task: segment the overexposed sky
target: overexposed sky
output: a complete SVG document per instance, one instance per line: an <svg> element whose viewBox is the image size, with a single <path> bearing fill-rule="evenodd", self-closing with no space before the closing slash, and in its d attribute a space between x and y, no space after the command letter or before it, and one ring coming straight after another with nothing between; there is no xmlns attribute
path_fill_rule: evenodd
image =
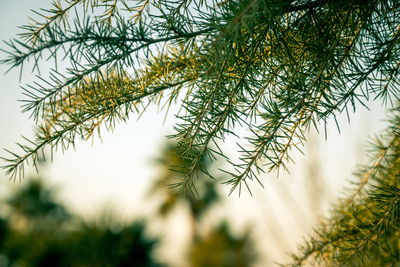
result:
<svg viewBox="0 0 400 267"><path fill-rule="evenodd" d="M120 212L128 216L146 208L142 196L152 178L158 175L151 161L159 155L166 135L170 133L174 122L172 113L163 126L164 113L158 113L156 108L150 108L138 122L136 115L132 115L128 123L120 123L112 134L103 132L101 141L97 138L92 141L77 143L76 150L71 149L63 153L57 153L53 162L44 169L46 177L60 188L61 197L69 207L83 215L95 214L105 203L111 203ZM272 220L282 224L298 225L292 229L297 231L297 237L301 240L303 228L293 216L308 216L310 208L306 187L307 167L314 168L309 157L313 156L313 160L319 159L322 166L321 178L327 193L334 197L338 196L343 186L347 184L346 179L351 179L356 164L365 162L365 145L369 137L383 128L385 124L381 121L384 117L380 103L375 103L371 111L359 107L358 113L351 116L351 124L347 123L345 116L340 117L341 133L339 134L334 123L329 124L327 141L323 135L314 134L313 140L314 152L307 148L305 157L299 154L295 158L298 162L295 166L291 166L291 174L277 177L273 173L261 178L265 183L265 189L261 189L256 183L252 185L254 189L254 198L247 195L238 198L236 194L232 195L228 204L236 221L244 224L247 218L253 216L262 225ZM18 87L35 79L28 66L24 70L21 83L19 83L19 70L15 69L6 74L7 66L0 65L0 148L15 149L15 142L22 141L21 135L32 137L33 125L26 114L22 114L18 99L23 99L22 90ZM50 6L50 0L0 0L0 40L8 40L21 31L17 27L29 22L28 17L33 13L29 10ZM9 183L2 169L0 175L0 193L4 192L3 188ZM297 215L281 213L289 206L298 211ZM228 150L235 151L236 147L224 144ZM0 157L7 157L6 152L0 151ZM20 186L24 181L13 184L14 188ZM278 231L264 230L276 235ZM6 55L0 51L0 59ZM7 49L3 42L0 48ZM326 201L328 206L329 199L319 201Z"/></svg>

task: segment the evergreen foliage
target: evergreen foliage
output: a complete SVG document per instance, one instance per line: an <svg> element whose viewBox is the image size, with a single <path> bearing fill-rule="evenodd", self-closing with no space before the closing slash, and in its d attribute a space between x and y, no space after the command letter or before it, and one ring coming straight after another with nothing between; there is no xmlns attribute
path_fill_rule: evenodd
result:
<svg viewBox="0 0 400 267"><path fill-rule="evenodd" d="M380 137L376 140L371 153L371 163L358 171L358 183L354 192L348 197L333 211L329 223L322 224L311 239L302 246L299 254L294 256L294 266L300 266L306 263L324 263L330 266L397 266L400 262L400 129L400 109L393 110L392 126Z"/></svg>
<svg viewBox="0 0 400 267"><path fill-rule="evenodd" d="M225 154L219 147L220 141L234 134L236 124L246 127L251 134L247 136L248 146L238 148L241 154L239 161L227 159L234 168L226 170L232 190L257 178L258 173L283 167L290 159L290 149L302 149L306 133L310 127L324 125L328 119L342 112L348 113L371 98L376 98L389 105L399 98L399 2L394 0L366 1L334 1L320 0L312 1L276 0L206 1L185 0L181 1L66 0L54 1L51 9L37 11L40 18L21 28L25 31L18 38L8 42L7 57L0 62L14 69L33 59L35 71L42 61L54 59L55 65L48 78L38 77L37 82L24 87L24 111L30 113L38 125L34 139L20 145L22 154L12 153L5 168L12 177L22 175L25 164L30 161L35 165L40 153L45 147L67 149L77 138L87 139L103 125L110 129L118 121L126 121L132 112L143 113L149 104L163 105L167 109L174 100L182 101L183 108L179 114L173 137L178 140L180 150L191 163L182 170L185 174L177 185L183 190L193 190L193 178L198 169L212 176L201 163L202 156L212 159ZM58 71L57 64L63 61L70 63L67 68Z"/></svg>
<svg viewBox="0 0 400 267"><path fill-rule="evenodd" d="M28 112L38 125L34 139L20 145L21 153L12 153L4 167L11 177L22 177L25 164L29 162L36 166L40 154L46 147L66 149L78 139L87 139L104 126L111 130L116 122L128 120L132 113L140 114L153 104L167 108L176 101L181 101L182 105L172 137L178 141L179 150L188 164L178 168L183 175L176 186L185 192L194 192L194 181L200 171L212 177L203 159L213 160L220 156L225 157L232 167L222 171L231 177L225 182L234 189L248 186L249 180L258 180L258 173L285 168L293 149L301 150L310 127L323 128L328 120L343 112L349 116L361 105L368 106L368 101L374 99L393 109L395 115L387 134L374 145L375 152L373 163L359 174L360 180L355 195L341 205L333 214L334 223L323 226L295 259L301 265L311 256L326 263L357 265L378 262L383 264L399 262L399 132L400 2L396 0L209 0L157 0L61 0L53 2L53 7L36 13L41 17L22 27L24 31L18 38L8 42L7 57L0 62L13 68L21 67L30 60L34 62L34 69L38 70L42 61L54 59L55 65L46 79L38 75L37 82L24 87L24 112ZM240 154L239 160L229 159L219 147L221 141L231 135L236 135L235 130L238 125L248 129L247 145L238 147ZM66 68L57 68L61 61L69 63Z"/></svg>

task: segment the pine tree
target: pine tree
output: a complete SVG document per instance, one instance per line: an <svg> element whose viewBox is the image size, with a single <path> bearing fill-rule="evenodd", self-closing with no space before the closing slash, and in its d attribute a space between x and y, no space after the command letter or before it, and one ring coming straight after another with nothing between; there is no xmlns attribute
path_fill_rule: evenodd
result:
<svg viewBox="0 0 400 267"><path fill-rule="evenodd" d="M361 105L367 106L370 99L382 102L384 106L399 110L400 22L400 2L396 0L209 0L157 0L57 0L51 9L38 11L40 18L23 27L24 32L17 38L8 42L7 57L0 62L14 68L32 60L37 71L43 60L55 59L55 66L48 78L38 77L37 82L24 87L25 103L23 111L29 113L37 124L35 139L19 145L23 153L12 153L4 167L11 177L20 177L26 164L30 161L35 166L42 149L68 148L78 139L86 139L102 128L112 129L117 122L128 120L131 114L145 112L148 105L159 105L167 110L176 100L182 104L172 138L177 139L180 152L191 163L178 170L184 174L176 186L184 191L194 191L194 179L199 170L211 177L215 176L202 163L204 159L225 158L232 167L222 171L230 177L226 182L233 190L248 186L249 181L255 180L262 184L258 177L261 172L285 169L293 149L301 150L310 128L322 129L329 119L346 112L348 118ZM356 201L350 201L338 209L337 219L330 229L320 231L321 235L304 250L307 255L318 250L323 257L329 254L336 260L364 259L359 253L375 247L377 255L387 255L389 248L399 253L399 244L385 249L381 238L398 236L399 157L398 150L398 120L393 120L391 125L393 140L375 146L379 151L376 162L362 175ZM238 145L239 159L230 159L220 147L221 141L230 136L236 136L235 128L239 126L246 128L250 134L238 137L247 140L247 145ZM57 63L67 61L69 65L64 69L57 68ZM342 235L355 238L345 243ZM337 250L331 247L337 236Z"/></svg>

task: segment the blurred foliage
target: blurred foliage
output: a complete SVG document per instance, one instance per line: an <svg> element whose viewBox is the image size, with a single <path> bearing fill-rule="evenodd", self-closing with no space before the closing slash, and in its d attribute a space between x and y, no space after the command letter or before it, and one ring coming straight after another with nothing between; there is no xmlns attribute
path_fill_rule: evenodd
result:
<svg viewBox="0 0 400 267"><path fill-rule="evenodd" d="M192 232L191 246L188 250L188 265L193 267L208 266L225 267L243 267L252 266L255 261L257 253L248 232L247 234L238 237L232 234L229 230L227 222L223 222L218 226L204 234L200 234L202 217L217 204L223 202L223 196L219 194L217 187L219 178L211 179L200 168L194 171L197 178L193 182L191 189L196 190L191 192L176 190L173 185L185 175L183 170L192 164L190 160L182 154L178 148L177 144L171 142L166 144L159 159L156 162L161 171L159 176L155 181L149 192L152 195L163 197L158 207L157 214L163 217L168 215L175 209L186 205L186 210ZM200 163L202 167L209 169L213 167L213 162L202 156Z"/></svg>
<svg viewBox="0 0 400 267"><path fill-rule="evenodd" d="M67 223L71 218L71 216L65 208L55 201L54 192L51 188L46 188L41 180L33 179L30 183L12 196L7 202L12 211L12 215L21 227L28 229L18 229L25 231L47 231L55 227L59 227L63 224Z"/></svg>
<svg viewBox="0 0 400 267"><path fill-rule="evenodd" d="M188 206L190 214L196 219L200 219L201 215L207 211L215 203L221 200L221 196L218 195L216 184L216 180L208 179L208 177L198 169L195 171L196 175L199 179L196 179L195 186L192 187L195 191L185 194L181 192L170 188L184 176L182 170L191 164L190 160L184 157L177 149L177 145L173 143L167 143L165 146L161 156L156 162L160 170L160 174L152 186L149 191L150 195L163 195L163 200L158 210L158 214L162 216L166 216L176 207L183 204ZM210 169L212 162L203 157L200 164Z"/></svg>
<svg viewBox="0 0 400 267"><path fill-rule="evenodd" d="M124 225L111 208L98 215L98 219L84 220L78 216L73 214L57 200L56 190L48 186L40 179L32 179L12 194L2 205L6 206L8 211L5 218L0 218L0 267L10 266L110 266L161 267L166 265L160 263L153 255L159 244L160 239L148 237L145 233L148 223L144 220L136 220ZM180 175L179 168L183 168L187 162L176 150L176 145L170 143L165 146L161 156L157 161L161 171L159 177L150 189L150 194L164 195L155 211L157 215L165 216L170 215L172 210L185 207L184 212L189 219L192 229L190 240L190 244L184 252L175 256L182 258L187 266L218 266L246 267L252 265L257 256L248 232L242 236L235 236L229 230L228 224L224 222L207 232L201 231L201 222L205 213L222 200L216 188L216 182L209 179L200 179L196 187L196 195L189 194L182 197L176 190L166 188ZM212 164L205 160L203 164ZM174 170L170 170L169 166L174 166Z"/></svg>
<svg viewBox="0 0 400 267"><path fill-rule="evenodd" d="M0 218L0 255L2 260L0 266L140 266L164 266L157 263L152 254L158 242L157 239L147 237L145 233L146 225L145 221L135 221L116 230L112 221L107 224L98 224L94 222L85 223L81 218L68 212L66 208L57 201L52 191L40 180L32 180L13 194L5 203L9 208L8 218Z"/></svg>
<svg viewBox="0 0 400 267"><path fill-rule="evenodd" d="M190 261L193 267L217 266L220 267L240 267L253 266L253 265L257 258L256 251L248 233L241 237L235 237L230 231L226 223L222 223L220 226L212 231L204 237L198 240L196 240L190 252Z"/></svg>
<svg viewBox="0 0 400 267"><path fill-rule="evenodd" d="M79 266L145 266L154 267L163 265L156 263L151 254L158 242L156 239L150 239L144 235L146 224L138 221L126 226L119 230L114 230L109 227L100 226L93 224L86 224L81 226L80 230L71 235L72 240L78 242L79 246L74 246L74 256L78 258Z"/></svg>

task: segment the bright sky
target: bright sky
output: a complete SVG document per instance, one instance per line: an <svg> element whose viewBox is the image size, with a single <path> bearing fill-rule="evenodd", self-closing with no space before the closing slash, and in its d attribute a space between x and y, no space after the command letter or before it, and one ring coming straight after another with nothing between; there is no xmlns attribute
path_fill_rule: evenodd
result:
<svg viewBox="0 0 400 267"><path fill-rule="evenodd" d="M57 153L53 163L48 166L44 172L60 189L61 197L71 209L85 215L95 214L104 204L111 202L117 210L125 214L132 214L136 211L141 211L146 207L142 202L142 194L153 177L157 176L157 170L152 167L152 160L159 155L165 135L171 132L173 122L172 115L163 127L163 113L157 113L156 109L150 109L138 122L134 115L127 124L120 124L111 135L103 131L102 142L96 138L93 143L89 142L78 143L75 151L71 149L64 153ZM360 108L360 113L352 116L352 121L350 125L343 118L339 120L342 131L340 135L332 122L328 129L328 138L326 142L323 135L315 135L316 153L312 154L323 162L323 179L327 188L326 193L336 197L345 183L345 179L350 179L356 163L365 162L365 144L371 134L375 133L384 126L382 113L378 102L370 112ZM276 175L269 175L263 178L266 187L263 191L254 183L255 197L244 196L239 199L236 195L230 197L232 210L240 210L237 221L246 220L246 216L254 216L266 222L266 217L280 212L282 206L289 205L282 202L283 196L289 192L297 197L287 200L299 210L307 210L304 184L305 168L307 161L307 156L297 156L299 163L292 167L291 176L284 175L276 179ZM7 66L0 65L0 148L15 149L15 142L22 141L21 135L31 137L33 126L27 114L22 114L17 100L23 97L19 87L35 79L27 67L24 71L21 84L19 82L19 70L13 70L6 75ZM21 31L16 28L28 22L28 16L32 14L29 10L49 6L49 0L0 0L0 7L0 40L8 40ZM4 193L3 186L9 183L6 177L0 179L0 193ZM278 220L288 223L283 215ZM0 156L6 156L5 151L0 151ZM6 48L5 44L0 44L0 48ZM4 58L4 53L0 53L0 58ZM2 169L0 177L5 176ZM275 206L265 205L272 202ZM303 235L300 231L298 239ZM21 186L18 182L15 186ZM297 221L291 221L295 225ZM294 219L289 217L289 221Z"/></svg>

